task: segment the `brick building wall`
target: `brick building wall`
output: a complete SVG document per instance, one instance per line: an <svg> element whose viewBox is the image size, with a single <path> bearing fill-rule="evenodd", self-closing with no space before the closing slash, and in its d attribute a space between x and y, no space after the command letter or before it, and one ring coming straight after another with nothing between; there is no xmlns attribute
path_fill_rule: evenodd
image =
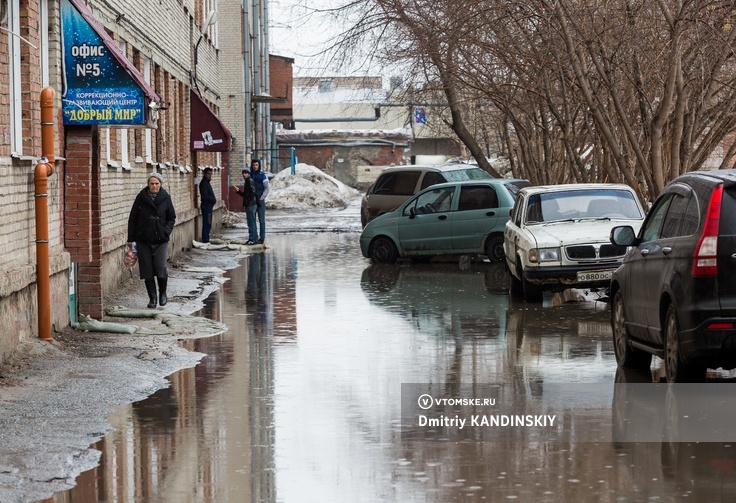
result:
<svg viewBox="0 0 736 503"><path fill-rule="evenodd" d="M148 172L157 171L164 175L164 186L171 195L177 212L177 224L170 242L170 257L191 246L201 218L193 180L205 165L215 167L212 184L216 194L222 194L221 174L227 167L228 153L190 152L189 73L193 68L193 47L199 37L205 14L195 0L162 3L143 0L124 0L114 3L98 0L84 2L142 73L147 59L150 63L150 84L164 100L157 130L88 127L88 131L68 131L70 140L67 144L61 118L61 34L59 0L49 0L49 85L54 89L58 120L55 133L56 168L48 183L49 243L51 283L51 321L54 328L64 327L70 322L69 304L70 264L76 262L80 312L102 318L103 297L131 275L122 265L123 251L127 238L127 217L136 194L146 185ZM39 95L41 88L40 50L21 44L22 155L12 155L10 141L10 72L0 72L0 220L0 312L0 363L24 340L37 335L35 221L33 167L41 152ZM215 111L221 105L218 76L219 56L209 29L198 47L197 77L201 94ZM19 33L36 47L40 46L38 1L20 0L21 26ZM0 36L0 66L7 69L10 62L8 36ZM146 135L150 135L152 163L146 163ZM215 230L219 226L220 203L215 214Z"/></svg>
<svg viewBox="0 0 736 503"><path fill-rule="evenodd" d="M295 131L283 130L277 133L277 142L279 147L286 148L294 147L299 162L315 166L349 186L363 188L361 172L373 166L386 166L408 164L407 153L409 149L410 131L403 131Z"/></svg>
<svg viewBox="0 0 736 503"><path fill-rule="evenodd" d="M293 67L294 59L292 58L270 55L270 62L269 71L272 96L284 100L271 103L270 107L271 117L273 122L281 123L284 129L294 129L293 116Z"/></svg>
<svg viewBox="0 0 736 503"><path fill-rule="evenodd" d="M228 186L242 184L241 169L248 164L250 159L249 150L252 146L247 140L244 115L245 105L244 80L244 64L242 48L243 20L242 2L238 1L229 0L218 2L220 19L228 21L218 22L221 45L219 58L222 68L227 69L220 74L220 87L222 94L220 102L221 117L233 135L232 148L229 154L230 158L230 166ZM233 211L242 211L242 200L232 189L228 194L228 208Z"/></svg>
<svg viewBox="0 0 736 503"><path fill-rule="evenodd" d="M7 70L0 72L0 223L0 327L0 361L4 360L15 348L19 342L38 334L38 321L36 281L36 244L34 166L37 158L41 156L40 98L41 84L40 57L40 35L36 27L40 24L38 2L20 2L20 34L36 48L26 43L19 43L21 81L14 83L19 86L21 109L21 153L13 153L11 146L11 85L9 68L11 64L9 39L5 31L0 38L0 67ZM64 172L62 162L56 162L56 172L48 179L47 198L38 198L38 202L47 204L48 213L50 288L53 299L68 299L68 283L69 255L63 247L62 211L64 194L61 180ZM64 326L70 321L66 302L51 305L51 323L56 326ZM54 149L55 156L60 152L57 143Z"/></svg>

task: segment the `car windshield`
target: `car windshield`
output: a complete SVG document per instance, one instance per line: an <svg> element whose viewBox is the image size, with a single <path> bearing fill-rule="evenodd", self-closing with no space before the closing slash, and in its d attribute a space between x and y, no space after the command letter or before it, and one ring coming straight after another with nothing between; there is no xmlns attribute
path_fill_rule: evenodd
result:
<svg viewBox="0 0 736 503"><path fill-rule="evenodd" d="M642 215L634 196L630 191L619 189L586 189L535 194L529 197L526 215L526 223L541 223L588 219L641 219Z"/></svg>
<svg viewBox="0 0 736 503"><path fill-rule="evenodd" d="M491 175L482 169L475 167L471 168L445 171L442 173L444 177L448 182L465 181L471 180L494 179Z"/></svg>

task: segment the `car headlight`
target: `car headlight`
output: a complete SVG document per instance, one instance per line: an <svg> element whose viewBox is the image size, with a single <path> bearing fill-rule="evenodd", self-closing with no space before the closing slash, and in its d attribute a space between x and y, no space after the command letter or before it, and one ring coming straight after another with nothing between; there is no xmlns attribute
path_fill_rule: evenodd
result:
<svg viewBox="0 0 736 503"><path fill-rule="evenodd" d="M560 261L560 248L534 248L529 251L529 261L534 263L554 261Z"/></svg>

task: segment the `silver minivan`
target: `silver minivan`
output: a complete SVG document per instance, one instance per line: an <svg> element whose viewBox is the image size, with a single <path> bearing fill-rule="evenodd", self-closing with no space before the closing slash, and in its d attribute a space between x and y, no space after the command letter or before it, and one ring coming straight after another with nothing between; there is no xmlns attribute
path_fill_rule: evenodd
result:
<svg viewBox="0 0 736 503"><path fill-rule="evenodd" d="M489 173L474 165L455 163L456 164L432 165L408 165L391 167L384 169L374 183L370 186L362 199L361 208L361 222L363 226L378 216L398 207L412 196L427 187L440 183L448 182L480 180L493 178Z"/></svg>

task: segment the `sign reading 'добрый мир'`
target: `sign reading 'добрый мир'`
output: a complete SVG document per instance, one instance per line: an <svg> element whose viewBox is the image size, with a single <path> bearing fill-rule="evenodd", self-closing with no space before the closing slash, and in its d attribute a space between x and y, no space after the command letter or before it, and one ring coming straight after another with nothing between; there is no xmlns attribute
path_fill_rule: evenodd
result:
<svg viewBox="0 0 736 503"><path fill-rule="evenodd" d="M64 125L144 125L146 121L144 92L133 78L112 53L111 49L69 0L61 0L61 12L64 55L63 59L64 71L64 92L62 97Z"/></svg>

